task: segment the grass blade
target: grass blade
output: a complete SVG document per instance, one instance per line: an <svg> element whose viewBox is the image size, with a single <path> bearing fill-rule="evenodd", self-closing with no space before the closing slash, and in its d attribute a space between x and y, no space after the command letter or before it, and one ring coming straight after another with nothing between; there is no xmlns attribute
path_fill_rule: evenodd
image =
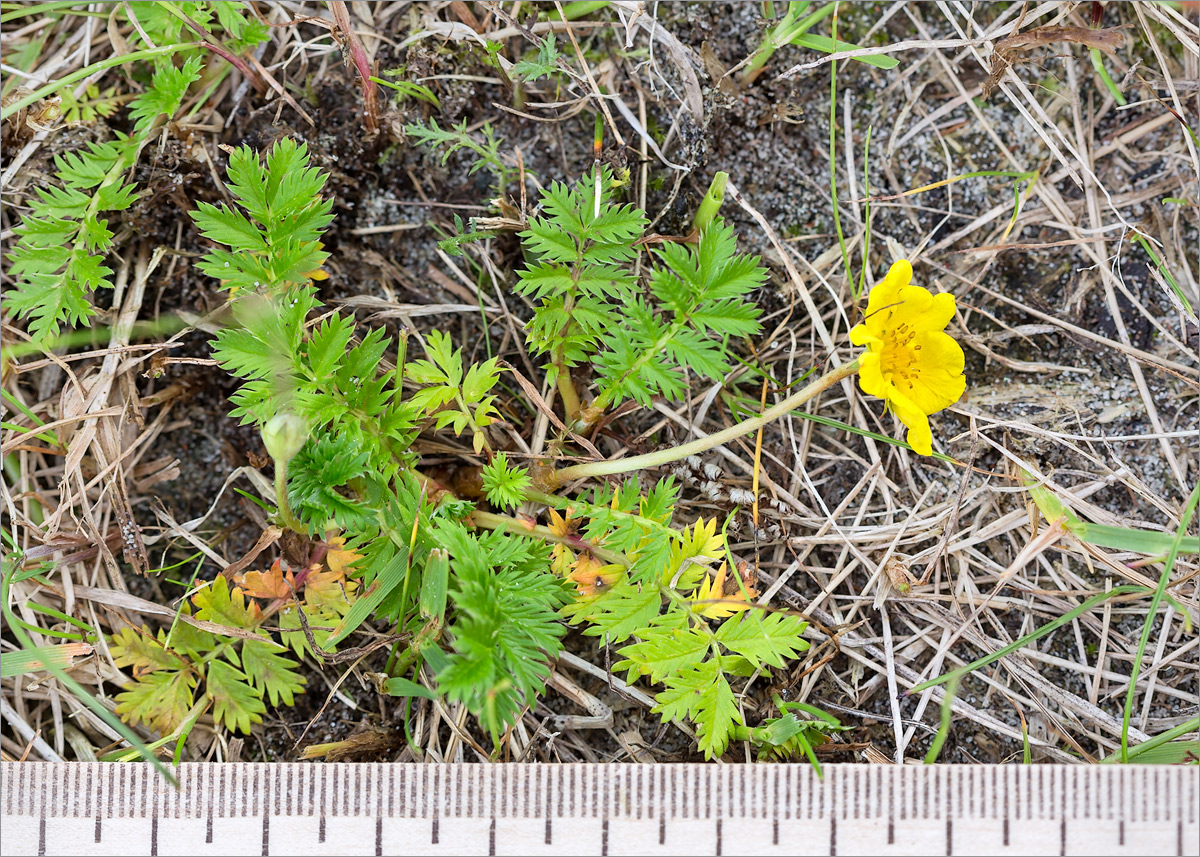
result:
<svg viewBox="0 0 1200 857"><path fill-rule="evenodd" d="M1159 606L1162 601L1187 528L1193 517L1200 502L1200 484L1193 489L1180 520L1180 524L1150 603L1133 663L1125 701L1121 737L1121 760L1126 763L1129 759L1128 736L1137 683L1143 659Z"/></svg>
<svg viewBox="0 0 1200 857"><path fill-rule="evenodd" d="M52 664L63 669L75 667L75 659L89 656L94 649L90 644L83 642L77 642L43 646L4 653L0 656L0 677L6 678L46 669Z"/></svg>

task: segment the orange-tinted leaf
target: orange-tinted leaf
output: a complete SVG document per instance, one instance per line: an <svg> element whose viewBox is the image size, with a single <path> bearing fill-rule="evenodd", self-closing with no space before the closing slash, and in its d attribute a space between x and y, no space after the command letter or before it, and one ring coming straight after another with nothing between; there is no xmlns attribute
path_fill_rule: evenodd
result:
<svg viewBox="0 0 1200 857"><path fill-rule="evenodd" d="M568 506L565 517L552 508L548 508L547 511L551 522L549 528L556 536L563 537L574 533L578 528L580 521L571 517L572 509Z"/></svg>
<svg viewBox="0 0 1200 857"><path fill-rule="evenodd" d="M601 594L606 591L620 579L622 567L614 564L606 565L590 554L585 554L575 562L574 569L568 578L574 582L580 595L584 597L589 597Z"/></svg>
<svg viewBox="0 0 1200 857"><path fill-rule="evenodd" d="M290 598L292 593L288 583L295 587L295 578L290 570L284 575L281 560L277 559L267 572L249 571L242 575L235 576L235 582L241 586L247 595L254 598L269 599Z"/></svg>
<svg viewBox="0 0 1200 857"><path fill-rule="evenodd" d="M357 561L362 559L363 555L351 549L345 548L345 539L339 535L328 540L329 549L325 558L325 564L329 571L344 576L354 570L352 567Z"/></svg>

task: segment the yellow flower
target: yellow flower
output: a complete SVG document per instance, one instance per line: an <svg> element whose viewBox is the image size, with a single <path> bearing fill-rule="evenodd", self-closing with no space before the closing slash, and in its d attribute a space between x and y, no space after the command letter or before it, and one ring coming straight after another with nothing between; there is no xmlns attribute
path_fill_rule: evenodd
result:
<svg viewBox="0 0 1200 857"><path fill-rule="evenodd" d="M868 394L884 399L887 405L908 428L907 441L921 455L932 455L932 435L927 417L958 401L965 391L964 354L958 343L943 331L955 314L955 297L948 293L933 295L926 288L910 285L912 266L907 260L894 262L885 279L871 290L865 320L850 331L851 343L868 347L860 359L859 380L861 389Z"/></svg>

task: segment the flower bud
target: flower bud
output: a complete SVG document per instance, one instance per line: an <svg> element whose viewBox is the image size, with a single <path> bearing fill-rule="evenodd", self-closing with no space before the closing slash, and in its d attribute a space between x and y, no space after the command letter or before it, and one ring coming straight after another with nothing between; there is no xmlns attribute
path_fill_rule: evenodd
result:
<svg viewBox="0 0 1200 857"><path fill-rule="evenodd" d="M309 428L303 419L293 414L281 414L270 419L262 429L261 434L268 453L278 462L288 463L298 453L305 443L309 434Z"/></svg>

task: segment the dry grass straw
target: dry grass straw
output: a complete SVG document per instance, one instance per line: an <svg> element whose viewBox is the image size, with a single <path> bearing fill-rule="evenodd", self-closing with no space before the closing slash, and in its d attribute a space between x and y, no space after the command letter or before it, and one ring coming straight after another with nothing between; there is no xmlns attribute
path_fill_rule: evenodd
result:
<svg viewBox="0 0 1200 857"><path fill-rule="evenodd" d="M889 230L920 224L929 210L945 216L918 238L920 279L961 299L956 335L983 359L967 398L939 420L941 449L958 462L927 461L879 440L830 431L796 415L767 430L760 455L748 440L717 449L707 460L720 476L676 469L689 487L682 517L723 515L733 490L760 485L758 525L741 524L733 552L757 565L767 601L811 616L812 657L790 676L758 677L743 703L752 714L762 688L786 686L792 698L826 707L851 723L885 722L891 735L872 739L894 760L920 758L946 691L938 686L901 701L902 692L1011 642L1118 584L1155 585L1161 563L1064 538L1015 567L1011 562L1045 527L1016 476L1038 473L1076 513L1095 522L1172 531L1197 472L1197 358L1184 317L1163 315L1122 274L1131 230L1144 233L1196 301L1197 146L1165 109L1128 122L1105 95L1080 97L1090 66L1068 50L1052 62L1063 88L1058 92L1030 83L1052 65L1010 67L988 106L977 102L992 43L1021 27L1083 24L1073 3L1012 4L985 25L976 3L890 5L884 20L915 35L887 49L905 62L875 95L897 120L882 132L878 167L899 194L896 155L924 145L939 152L946 178L976 168L1040 171L1010 232L1011 198L958 213L952 188L939 203L917 196L872 206L872 268L885 269ZM98 634L141 622L164 608L128 591L129 572L159 565L173 544L224 568L230 563L201 518L181 523L152 501L160 481L186 475L195 462L156 459L154 440L181 427L169 417L179 389L155 390L142 375L169 350L141 351L129 341L134 320L153 318L155 271L181 263L178 256L131 237L122 250L107 345L82 355L23 357L6 370L4 516L26 557L51 563L46 587L28 579L13 585L13 608L29 624L71 631L36 608L54 608ZM1121 745L1121 707L1148 599L1116 599L972 677L952 701L959 760L1000 761L1020 753L1023 721L1036 759L1075 761L1111 755ZM687 160L679 145L679 116L703 114L696 53L638 4L621 4L615 40L650 47L650 60L604 68L581 66L580 41L605 30L594 22L511 24L503 4L486 3L485 33L436 17L436 4L354 4L359 38L371 57L424 15L416 40L531 39L548 31L568 32L572 46L571 104L603 108L610 128L624 127L670 169ZM856 319L836 240L784 241L749 191L730 184L726 214L748 224L744 240L767 251L791 306L767 320L767 334L755 346L762 368L785 382L817 364L852 360L845 333ZM505 758L580 761L670 758L670 741L649 716L650 695L610 674L605 654L576 652L561 658L548 706L525 716L509 733ZM1174 727L1197 711L1196 556L1180 556L1138 680L1131 744ZM5 758L97 755L120 736L54 681L3 680ZM1194 124L1184 84L1197 78L1197 26L1164 4L1131 4L1130 39L1148 44L1154 61L1131 69L1119 55L1106 61L1137 99L1162 100ZM440 307L364 295L349 303L415 327L430 316L488 317L509 330L495 352L536 378L490 245L471 250L494 284L490 295L444 253L429 275L454 295ZM62 35L28 75L32 85L62 77L104 57L113 47L102 19L31 17L5 33L6 41L54 30ZM466 761L486 758L461 708L417 699L402 760ZM337 73L338 50L317 28L277 26L256 63L275 82ZM640 437L600 448L608 457L667 429L683 441L711 433L732 420L721 397L728 384L695 391L684 403L663 403L639 425ZM997 285L1003 254L1025 254L1043 266L1062 256L1073 272L1065 307L1052 307ZM895 426L848 381L820 401L819 411L856 427L892 436ZM234 76L211 94L188 126L200 136L221 130L233 111L251 111L248 87ZM51 136L40 130L10 158L3 175L6 242L32 178L23 168ZM861 102L843 88L844 149L838 173L851 201L876 189L857 187L864 167L846 129L865 131ZM114 666L101 637L94 659L72 673L111 707L112 687L126 679ZM1144 417L1134 430L1111 433L1094 406L1107 388L1130 394L1112 406ZM544 388L531 434L513 433L517 448L537 456L553 429ZM1051 345L1079 342L1073 363L1015 357L1010 344ZM320 13L312 3L258 3L270 23L281 25ZM1073 320L1094 291L1112 320L1111 335ZM207 722L195 743L217 760L237 753ZM648 97L676 121L659 141L645 132ZM270 491L269 482L253 467L230 472L224 485ZM863 242L865 207L843 203L851 248ZM889 587L888 562L925 581L904 597ZM361 665L327 678L329 697L358 708L338 687L351 675L368 687ZM1131 188L1127 175L1159 160L1166 165L1147 188ZM979 150L967 152L946 125L972 122ZM1160 333L1153 346L1137 345L1129 330L1144 319ZM1153 206L1165 195L1192 199L1168 216ZM806 75L832 60L823 58L784 69L783 76ZM935 110L920 94L940 88L950 96ZM287 108L269 94L261 121ZM644 199L650 167L633 173ZM5 344L25 336L6 320ZM38 646L57 639L33 632Z"/></svg>

